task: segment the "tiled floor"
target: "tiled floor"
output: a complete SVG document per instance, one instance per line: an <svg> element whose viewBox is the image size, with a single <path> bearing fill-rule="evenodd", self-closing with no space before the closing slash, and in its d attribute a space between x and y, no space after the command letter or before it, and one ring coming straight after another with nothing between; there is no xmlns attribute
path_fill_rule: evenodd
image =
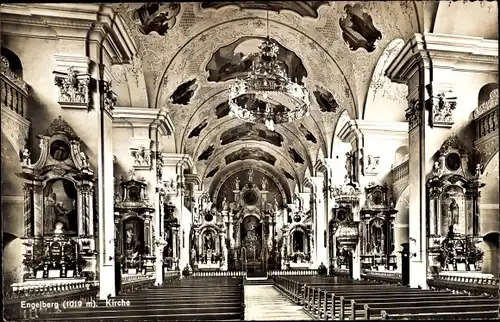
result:
<svg viewBox="0 0 500 322"><path fill-rule="evenodd" d="M247 285L244 287L245 295L245 320L312 320L307 314L302 311L302 307L294 304L284 296L271 285Z"/></svg>

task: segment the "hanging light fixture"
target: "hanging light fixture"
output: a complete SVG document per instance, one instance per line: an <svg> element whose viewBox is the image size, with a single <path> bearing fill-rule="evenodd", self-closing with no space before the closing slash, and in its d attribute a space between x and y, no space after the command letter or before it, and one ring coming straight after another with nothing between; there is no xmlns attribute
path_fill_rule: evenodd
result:
<svg viewBox="0 0 500 322"><path fill-rule="evenodd" d="M288 77L285 64L278 59L279 48L277 44L269 39L269 25L268 8L266 11L267 33L267 37L259 46L259 52L252 55L253 59L252 65L247 77L243 79L236 79L236 82L231 86L229 97L230 116L239 118L247 122L258 123L263 123L268 130L275 131L275 124L290 122L294 121L309 115L309 108L310 104L308 90L303 86L294 82ZM263 107L261 102L266 103Z"/></svg>

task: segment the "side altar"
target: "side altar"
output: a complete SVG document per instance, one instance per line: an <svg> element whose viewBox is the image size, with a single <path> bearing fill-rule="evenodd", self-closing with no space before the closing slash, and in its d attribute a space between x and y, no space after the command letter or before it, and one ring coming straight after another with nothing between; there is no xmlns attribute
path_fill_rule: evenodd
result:
<svg viewBox="0 0 500 322"><path fill-rule="evenodd" d="M67 123L60 117L52 122L43 135L38 136L41 150L38 162L31 164L30 153L26 148L22 153L22 172L17 175L23 179L24 199L24 234L23 238L24 250L23 267L25 271L24 280L63 279L79 279L83 277L92 282L96 277L96 229L94 189L95 176L86 155L81 149L81 140Z"/></svg>

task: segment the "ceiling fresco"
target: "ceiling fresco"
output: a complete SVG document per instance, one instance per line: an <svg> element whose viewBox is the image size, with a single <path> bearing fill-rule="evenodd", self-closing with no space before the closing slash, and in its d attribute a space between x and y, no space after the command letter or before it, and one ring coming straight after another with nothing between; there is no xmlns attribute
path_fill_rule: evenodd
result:
<svg viewBox="0 0 500 322"><path fill-rule="evenodd" d="M196 83L196 79L195 79L188 81L178 86L177 88L170 97L172 101L173 105L174 104L188 105L195 92L198 87Z"/></svg>
<svg viewBox="0 0 500 322"><path fill-rule="evenodd" d="M327 112L334 113L338 110L337 109L339 106L332 93L331 93L327 90L323 88L318 88L317 90L313 91L313 93L315 97L320 109L323 112Z"/></svg>
<svg viewBox="0 0 500 322"><path fill-rule="evenodd" d="M275 165L276 161L276 157L260 148L244 147L244 148L225 156L225 160L226 164L229 164L237 161L251 159L261 161L263 161L272 165Z"/></svg>
<svg viewBox="0 0 500 322"><path fill-rule="evenodd" d="M177 20L176 18L180 11L181 7L179 3L148 3L143 5L134 12L132 18L137 25L139 30L142 34L147 35L153 32L157 33L159 35L164 36L175 25Z"/></svg>
<svg viewBox="0 0 500 322"><path fill-rule="evenodd" d="M197 137L199 136L201 132L208 124L207 120L204 120L196 127L192 130L188 136L188 138Z"/></svg>
<svg viewBox="0 0 500 322"><path fill-rule="evenodd" d="M245 147L258 147L275 158L276 176L292 185L302 181L307 167L311 172L317 155L330 155L335 126L341 111L346 110L351 118L361 116L375 67L388 44L395 39L406 40L418 30L416 8L420 5L405 1L386 2L324 1L275 1L271 2L248 1L239 3L223 2L153 4L125 3L113 5L122 17L138 48L138 56L134 63L126 67L128 75L142 75L150 106L168 110L175 127L176 151L190 153L197 161L201 156L202 162L196 162L197 173L204 176L203 186L209 186L226 173L225 157ZM246 76L252 54L259 42L268 35L268 29L270 37L280 45L280 59L286 65L289 75L301 82L310 90L311 115L298 122L276 126L276 136L261 132L259 127L247 132L229 135L230 130L246 124L228 116L228 89L236 77ZM269 30L266 26L266 8L269 4ZM255 162L271 165L265 162L247 159L245 164ZM205 178L220 165L213 176Z"/></svg>
<svg viewBox="0 0 500 322"><path fill-rule="evenodd" d="M209 160L207 159L211 156L215 149L214 150L214 145L211 145L199 155L198 160L199 161Z"/></svg>
<svg viewBox="0 0 500 322"><path fill-rule="evenodd" d="M318 18L318 8L324 5L328 5L328 1L275 1L229 1L225 2L209 1L202 2L201 7L205 9L208 8L213 8L218 9L227 6L236 6L242 9L255 9L268 10L278 12L285 10L291 11L303 17Z"/></svg>
<svg viewBox="0 0 500 322"><path fill-rule="evenodd" d="M300 124L299 129L302 133L306 139L306 140L314 143L315 145L317 142L317 140L315 136L309 131L307 129L303 124Z"/></svg>
<svg viewBox="0 0 500 322"><path fill-rule="evenodd" d="M277 132L268 130L261 125L250 123L244 123L244 124L228 130L221 135L221 145L225 145L234 142L238 140L244 141L246 140L263 141L267 142L276 146L281 147L283 142L283 136Z"/></svg>
<svg viewBox="0 0 500 322"><path fill-rule="evenodd" d="M304 160L300 154L293 148L289 148L290 149L288 151L290 156L296 164L297 163L303 164L304 162Z"/></svg>
<svg viewBox="0 0 500 322"><path fill-rule="evenodd" d="M228 101L224 101L226 102L220 103L221 104L217 105L216 110L215 112L218 119L222 118L228 115L230 110Z"/></svg>
<svg viewBox="0 0 500 322"><path fill-rule="evenodd" d="M215 82L223 82L230 79L246 77L250 69L258 51L258 46L266 39L262 37L243 37L232 43L218 49L212 56L205 69L209 72L208 81ZM307 72L301 60L294 52L287 49L274 39L270 40L277 44L279 49L278 56L278 60L284 64L288 76L295 82L302 84L304 77L307 77Z"/></svg>
<svg viewBox="0 0 500 322"><path fill-rule="evenodd" d="M285 177L290 180L294 180L294 177L288 172L283 168L281 168L281 170Z"/></svg>
<svg viewBox="0 0 500 322"><path fill-rule="evenodd" d="M216 166L216 167L207 173L206 178L210 178L212 177L219 171L220 167L221 166Z"/></svg>
<svg viewBox="0 0 500 322"><path fill-rule="evenodd" d="M346 15L339 20L342 31L342 36L345 42L349 44L349 48L354 51L360 48L364 48L368 52L373 52L375 49L375 41L382 39L382 33L374 26L372 18L368 13L364 12L360 4L353 5L355 6L347 5L344 7Z"/></svg>

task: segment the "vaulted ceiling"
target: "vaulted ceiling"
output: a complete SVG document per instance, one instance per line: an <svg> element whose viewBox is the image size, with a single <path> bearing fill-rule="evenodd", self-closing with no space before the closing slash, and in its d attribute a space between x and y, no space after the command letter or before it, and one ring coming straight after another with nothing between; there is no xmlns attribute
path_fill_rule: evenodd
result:
<svg viewBox="0 0 500 322"><path fill-rule="evenodd" d="M416 5L410 1L384 2L270 1L249 1L245 2L229 2L142 4L120 4L115 7L126 23L136 43L140 56L129 69L141 70L144 74L144 85L150 107L168 110L175 126L175 148L177 152L191 154L196 163L196 169L206 188L236 164L264 169L276 176L288 192L293 191L296 182L302 182L306 168L311 171L319 155L330 155L335 126L340 115L345 110L351 118L361 117L375 68L385 48L395 39L405 40L418 31ZM249 124L228 116L228 89L237 77L244 77L252 63L247 54L257 51L257 46L267 36L266 9L269 9L269 36L280 48L279 59L284 62L289 76L297 82L303 83L310 92L311 108L310 116L294 123L278 125L273 133L260 124Z"/></svg>

